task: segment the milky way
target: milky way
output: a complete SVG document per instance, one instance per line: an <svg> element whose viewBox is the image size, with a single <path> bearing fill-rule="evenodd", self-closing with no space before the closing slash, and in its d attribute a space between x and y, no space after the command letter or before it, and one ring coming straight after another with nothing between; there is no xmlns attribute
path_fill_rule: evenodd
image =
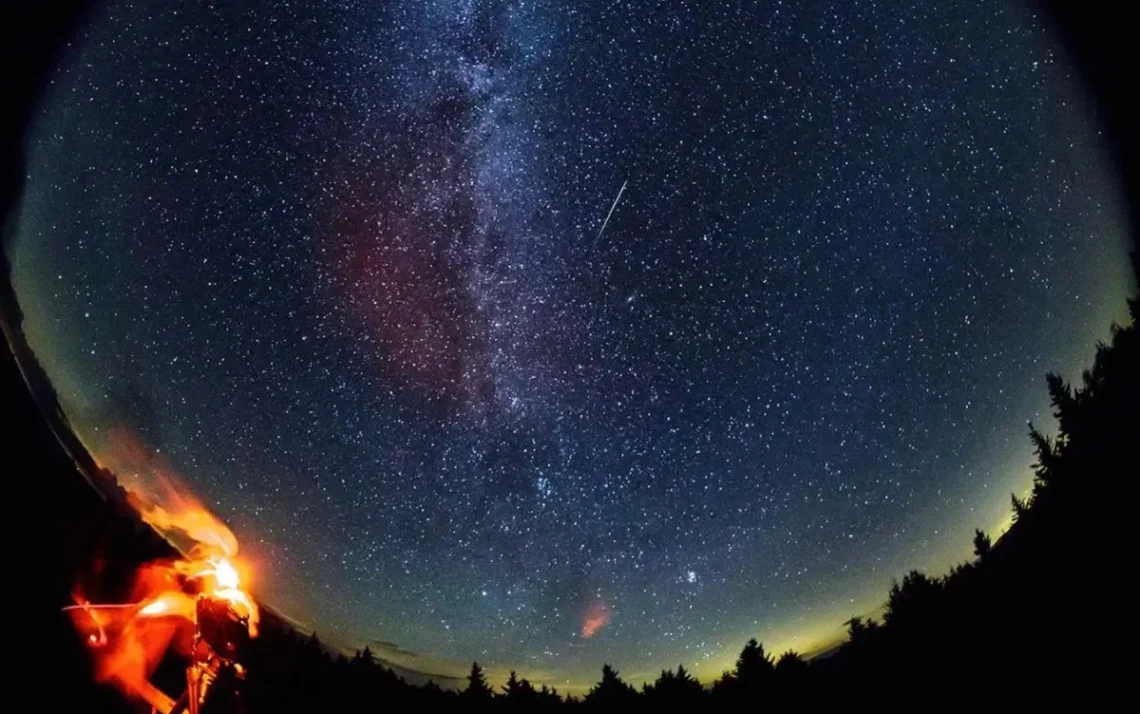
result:
<svg viewBox="0 0 1140 714"><path fill-rule="evenodd" d="M473 659L555 684L587 682L606 660L634 679L682 661L707 678L725 666L747 637L807 650L877 604L893 577L914 566L937 572L968 553L971 530L998 526L1012 492L1028 485L1024 420L1047 420L1041 378L1048 368L1073 373L1124 306L1123 215L1089 104L1043 23L1013 3L712 3L272 2L250 13L225 4L108 1L65 56L35 127L14 266L28 333L83 440L107 462L115 459L113 433L131 432L163 457L234 527L259 566L263 598L339 645L373 644L385 658L422 670L451 673Z"/></svg>

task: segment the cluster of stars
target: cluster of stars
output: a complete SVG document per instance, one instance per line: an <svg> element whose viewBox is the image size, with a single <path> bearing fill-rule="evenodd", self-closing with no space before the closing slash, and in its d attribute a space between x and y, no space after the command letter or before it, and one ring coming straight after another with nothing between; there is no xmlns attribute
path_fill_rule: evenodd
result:
<svg viewBox="0 0 1140 714"><path fill-rule="evenodd" d="M128 428L166 456L266 562L265 597L347 645L376 638L445 662L471 661L586 681L604 660L647 673L682 660L707 677L747 638L842 622L875 599L904 567L941 567L968 549L968 532L992 523L1024 481L1022 423L1041 411L1041 374L1077 365L1124 288L1102 278L1123 253L1100 235L1121 217L1095 135L1060 50L1021 6L953 3L530 3L475 0L276 2L251 15L227 4L108 1L62 65L36 131L14 265L29 332L79 432L97 453L110 429Z"/></svg>

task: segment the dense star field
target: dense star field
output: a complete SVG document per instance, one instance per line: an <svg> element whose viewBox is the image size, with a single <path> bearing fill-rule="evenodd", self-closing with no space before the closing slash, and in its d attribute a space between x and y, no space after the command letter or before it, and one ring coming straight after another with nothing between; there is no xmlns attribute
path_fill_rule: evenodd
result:
<svg viewBox="0 0 1140 714"><path fill-rule="evenodd" d="M127 474L141 442L232 524L256 564L262 597L339 645L371 645L382 657L425 672L456 672L472 660L561 686L588 682L607 660L633 681L681 661L706 678L723 670L747 637L808 651L880 602L891 579L912 566L938 572L967 553L973 528L996 529L1014 492L1029 485L1025 420L1047 420L1042 377L1048 368L1072 375L1124 308L1123 215L1092 112L1060 47L1020 3L421 2L271 2L247 12L228 2L108 1L68 51L33 131L28 185L12 260L27 332L81 437L101 459Z"/></svg>

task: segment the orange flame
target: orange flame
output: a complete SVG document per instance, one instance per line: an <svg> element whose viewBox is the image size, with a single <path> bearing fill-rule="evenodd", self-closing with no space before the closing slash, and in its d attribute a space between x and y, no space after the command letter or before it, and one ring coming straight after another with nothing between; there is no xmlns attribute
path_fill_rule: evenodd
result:
<svg viewBox="0 0 1140 714"><path fill-rule="evenodd" d="M233 612L246 621L250 636L256 636L260 612L248 589L250 574L248 565L237 559L238 545L234 533L187 492L178 486L172 472L124 432L112 440L111 459L119 470L128 467L129 499L143 518L183 553L183 557L170 561L154 561L136 570L129 604L94 605L77 592L74 597L76 605L67 608L77 629L83 635L95 659L95 675L98 680L111 683L130 696L152 700L155 690L148 679L170 648L187 657L191 653L197 621L197 598L203 596L226 601Z"/></svg>
<svg viewBox="0 0 1140 714"><path fill-rule="evenodd" d="M195 550L232 557L237 555L238 543L232 531L216 517L184 486L174 470L165 460L151 451L131 432L123 428L115 428L110 431L107 448L99 453L99 461L116 475L123 487L129 491L131 503L139 512L143 519L181 551Z"/></svg>

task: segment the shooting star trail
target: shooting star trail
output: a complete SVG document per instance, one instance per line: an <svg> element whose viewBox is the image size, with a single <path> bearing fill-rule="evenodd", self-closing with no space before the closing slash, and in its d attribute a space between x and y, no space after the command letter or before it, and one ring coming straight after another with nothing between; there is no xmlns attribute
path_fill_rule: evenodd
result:
<svg viewBox="0 0 1140 714"><path fill-rule="evenodd" d="M628 183L627 179L622 185L594 241L595 246L598 243L624 192Z"/></svg>

